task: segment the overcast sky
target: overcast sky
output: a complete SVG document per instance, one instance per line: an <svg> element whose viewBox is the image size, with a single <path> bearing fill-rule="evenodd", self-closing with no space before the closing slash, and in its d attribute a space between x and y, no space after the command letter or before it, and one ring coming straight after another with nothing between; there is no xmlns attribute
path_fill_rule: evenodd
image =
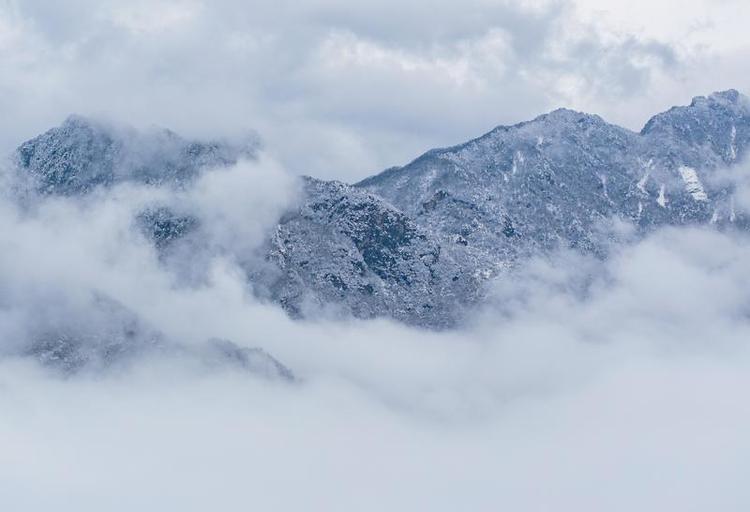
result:
<svg viewBox="0 0 750 512"><path fill-rule="evenodd" d="M597 1L593 0L466 0L459 2L380 0L314 0L301 2L286 0L131 0L0 0L0 147L5 153L23 140L61 121L68 113L103 116L138 125L159 124L190 135L236 135L253 129L261 135L269 151L294 172L354 180L392 165L403 164L430 147L459 143L501 124L518 122L560 106L598 113L609 120L638 130L651 114L700 94L731 87L750 91L750 66L744 56L750 48L750 38L744 25L750 14L747 0L685 0L677 10L672 0Z"/></svg>

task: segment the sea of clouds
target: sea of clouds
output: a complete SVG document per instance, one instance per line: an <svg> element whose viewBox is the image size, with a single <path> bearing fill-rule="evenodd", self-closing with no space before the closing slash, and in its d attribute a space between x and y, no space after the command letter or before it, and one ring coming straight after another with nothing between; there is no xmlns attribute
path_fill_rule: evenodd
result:
<svg viewBox="0 0 750 512"><path fill-rule="evenodd" d="M462 328L441 332L414 329L385 320L290 319L278 307L256 300L241 268L297 193L296 180L279 164L264 156L205 174L192 186L181 191L125 184L81 198L53 198L21 204L7 189L0 203L0 503L4 510L418 510L639 511L748 510L750 495L745 477L750 469L750 404L745 395L750 383L750 238L743 234L695 227L668 228L614 250L606 262L565 250L527 262L513 274L493 282L487 304L473 313ZM207 368L178 355L142 356L115 368L62 374L20 354L38 329L115 322L92 306L100 296L112 300L170 339L189 346L213 337L229 339L242 347L262 347L294 372L296 381L269 380L220 365ZM183 257L192 274L163 259L133 224L136 213L156 200L200 213L209 237L197 252Z"/></svg>
<svg viewBox="0 0 750 512"><path fill-rule="evenodd" d="M693 227L665 229L614 249L606 262L565 250L529 262L491 284L488 300L459 329L433 333L382 320L290 319L276 306L257 299L244 273L278 217L297 196L297 173L355 181L389 165L402 164L425 149L469 139L496 125L514 123L562 105L593 112L636 130L655 112L707 92L732 87L748 90L746 21L750 6L745 0L630 1L558 0L379 1L97 0L0 0L0 155L74 112L124 121L141 127L156 123L192 136L240 136L257 128L272 155L206 174L182 192L127 183L80 198L18 199L8 169L0 179L0 511L258 510L395 511L745 511L750 509L750 401L750 240L746 234ZM66 331L94 338L118 328L132 317L174 343L196 348L212 337L266 350L294 372L294 382L253 375L232 365L204 365L184 351L137 354L120 365L64 373L23 355L39 333ZM201 216L203 238L165 257L157 252L133 220L154 203ZM748 172L738 170L737 208L750 208Z"/></svg>

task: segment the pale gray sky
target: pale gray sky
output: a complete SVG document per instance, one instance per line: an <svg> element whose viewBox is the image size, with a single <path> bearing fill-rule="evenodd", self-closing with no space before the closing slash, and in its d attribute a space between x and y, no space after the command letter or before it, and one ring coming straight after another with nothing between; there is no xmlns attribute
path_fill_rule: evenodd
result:
<svg viewBox="0 0 750 512"><path fill-rule="evenodd" d="M0 0L0 109L5 120L0 129L0 148L7 152L19 142L55 124L71 112L108 117L138 125L156 124L194 135L233 135L253 129L260 133L270 152L294 172L353 181L388 166L404 163L428 148L461 142L502 124L518 122L560 106L598 113L609 120L637 130L655 112L717 89L750 90L750 66L746 58L750 40L742 21L750 17L750 3L739 0L687 0L677 10L669 0L596 1L592 0L471 0L448 2L377 0L352 1L226 0L69 0Z"/></svg>

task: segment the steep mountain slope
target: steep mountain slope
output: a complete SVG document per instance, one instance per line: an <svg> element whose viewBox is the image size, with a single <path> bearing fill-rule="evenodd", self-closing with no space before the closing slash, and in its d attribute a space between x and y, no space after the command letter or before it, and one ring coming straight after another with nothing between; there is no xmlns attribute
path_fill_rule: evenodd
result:
<svg viewBox="0 0 750 512"><path fill-rule="evenodd" d="M603 251L598 223L613 216L631 222L643 230L664 224L745 222L733 209L729 197L731 186L713 180L714 170L733 163L746 151L750 137L750 110L747 99L733 90L694 99L690 107L678 107L652 118L640 134L606 123L599 117L562 109L514 126L502 126L477 139L455 147L430 151L405 167L391 169L355 185L389 200L427 230L442 234L482 255L489 266L510 263L520 256L562 245L595 252Z"/></svg>
<svg viewBox="0 0 750 512"><path fill-rule="evenodd" d="M633 224L641 235L659 226L701 223L746 228L747 219L731 202L732 184L715 179L715 170L736 162L746 151L750 137L750 110L747 99L732 90L694 99L692 104L655 116L639 134L607 123L598 116L561 109L514 126L499 127L480 138L452 148L432 150L405 167L388 170L352 186L308 180L302 205L282 220L270 242L269 258L282 275L265 287L271 297L295 314L332 304L357 317L390 316L409 323L439 327L452 325L463 317L463 309L481 301L483 282L513 267L519 259L562 246L604 256L615 235L610 226L612 218Z"/></svg>
<svg viewBox="0 0 750 512"><path fill-rule="evenodd" d="M361 318L385 316L420 325L445 326L453 324L461 315L461 306L473 303L477 297L479 282L469 265L457 260L451 246L444 247L434 234L421 228L404 214L376 196L337 182L325 182L306 177L303 203L283 217L267 244L267 257L276 271L264 274L248 269L256 284L263 284L271 298L279 302L292 314L300 315L311 310L332 307Z"/></svg>

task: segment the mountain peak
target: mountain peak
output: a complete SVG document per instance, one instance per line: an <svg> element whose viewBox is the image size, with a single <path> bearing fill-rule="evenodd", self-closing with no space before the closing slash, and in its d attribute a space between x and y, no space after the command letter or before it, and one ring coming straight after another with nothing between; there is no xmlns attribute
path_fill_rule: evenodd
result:
<svg viewBox="0 0 750 512"><path fill-rule="evenodd" d="M62 123L60 127L64 127L68 126L70 127L81 126L81 127L88 126L94 126L98 124L92 119L86 116L75 113L71 113L73 114L68 115Z"/></svg>
<svg viewBox="0 0 750 512"><path fill-rule="evenodd" d="M722 91L718 91L711 94L706 99L711 102L721 104L740 104L744 96L735 89L729 89ZM693 100L695 102L697 98Z"/></svg>
<svg viewBox="0 0 750 512"><path fill-rule="evenodd" d="M578 123L589 123L593 124L606 123L600 116L579 111L567 108L559 108L538 116L532 120L524 123L519 123L522 125L544 123L561 123L565 124Z"/></svg>
<svg viewBox="0 0 750 512"><path fill-rule="evenodd" d="M729 90L719 91L712 93L707 96L695 96L688 107L674 107L685 109L716 109L716 108L729 110L735 112L748 112L749 103L748 98L735 89L727 89Z"/></svg>
<svg viewBox="0 0 750 512"><path fill-rule="evenodd" d="M114 138L122 136L129 130L134 131L123 126L120 126L90 117L74 113L67 116L60 125L49 130L47 133L56 133L60 136L81 136L79 134L85 134L89 137L97 137L97 136Z"/></svg>
<svg viewBox="0 0 750 512"><path fill-rule="evenodd" d="M568 119L593 118L598 118L598 116L575 110L563 107L552 110L545 117Z"/></svg>
<svg viewBox="0 0 750 512"><path fill-rule="evenodd" d="M672 133L679 135L687 130L694 133L698 130L696 126L708 123L717 123L721 118L730 124L745 120L750 121L750 100L734 88L728 90L715 92L707 96L695 96L689 106L676 106L666 111L653 116L645 125L640 134L644 135L652 133Z"/></svg>
<svg viewBox="0 0 750 512"><path fill-rule="evenodd" d="M169 130L155 128L141 132L129 127L110 124L74 114L67 117L62 124L22 144L16 151L17 168L38 191L44 194L75 195L86 193L99 186L107 186L124 181L133 181L152 185L169 184L180 187L195 177L201 169L232 165L240 158L254 156L254 147L249 143L241 144L219 141L201 141L186 139Z"/></svg>

